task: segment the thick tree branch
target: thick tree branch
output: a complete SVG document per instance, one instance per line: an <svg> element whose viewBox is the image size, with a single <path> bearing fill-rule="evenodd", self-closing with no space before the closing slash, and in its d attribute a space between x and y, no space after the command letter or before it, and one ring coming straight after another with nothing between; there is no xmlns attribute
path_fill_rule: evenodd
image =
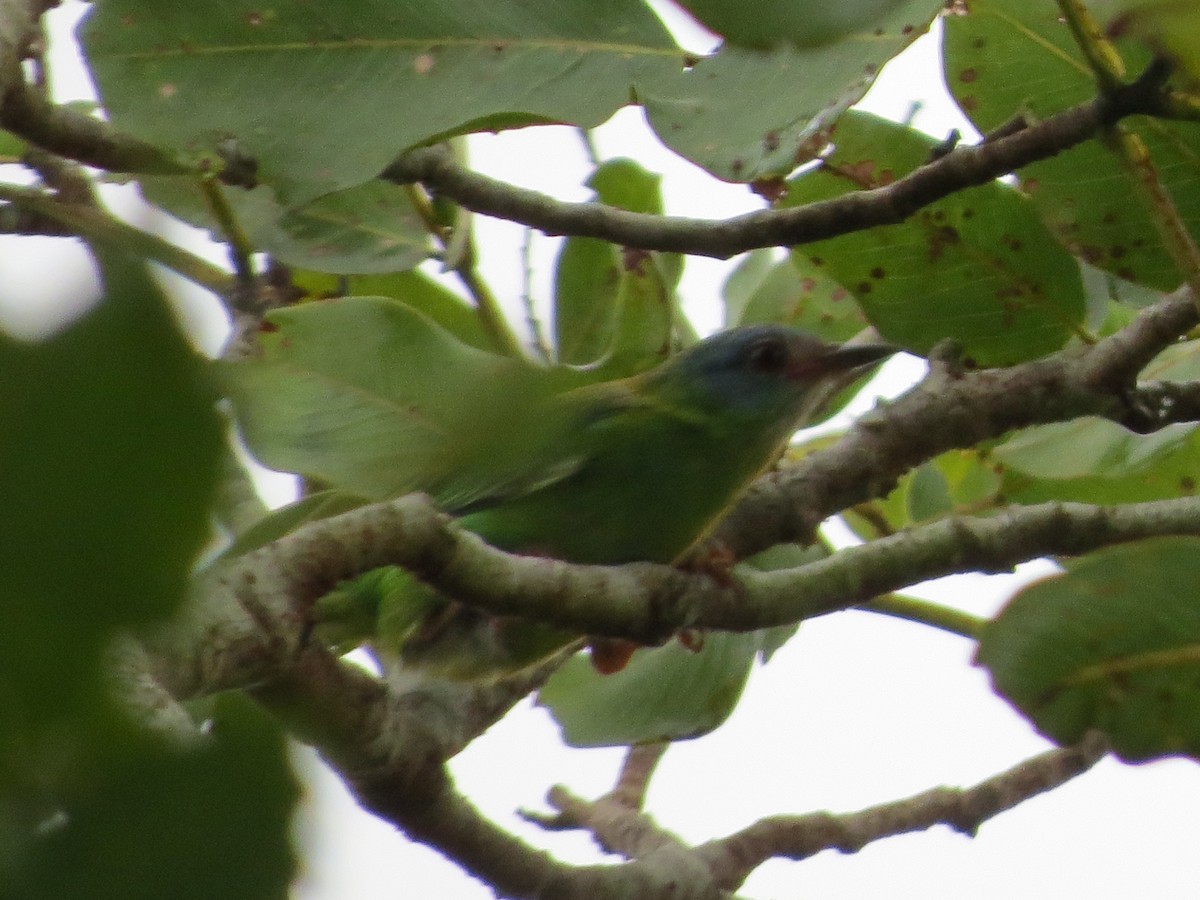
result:
<svg viewBox="0 0 1200 900"><path fill-rule="evenodd" d="M241 687L278 677L303 651L308 606L342 580L384 565L401 565L457 599L499 615L516 615L548 622L584 633L627 637L653 645L686 626L745 631L781 625L860 604L875 595L935 577L968 570L1002 571L1037 555L1078 554L1104 546L1160 535L1200 534L1200 497L1107 507L1062 502L1015 508L988 518L952 517L840 552L797 569L771 572L736 569L738 582L728 587L707 576L649 563L610 567L576 565L503 553L456 525L423 497L414 495L313 523L212 573L204 582L191 620L148 639L161 665L160 676L178 697Z"/></svg>
<svg viewBox="0 0 1200 900"><path fill-rule="evenodd" d="M313 744L350 787L363 808L396 825L410 837L434 847L491 886L500 896L546 900L599 900L632 897L713 900L722 896L705 867L681 845L666 847L649 859L624 866L568 866L529 846L483 817L453 786L443 763L449 752L440 725L441 710L429 695L389 691L377 680L335 660L315 647L302 652L281 676L250 691L254 697L279 716L299 737Z"/></svg>
<svg viewBox="0 0 1200 900"><path fill-rule="evenodd" d="M459 166L446 147L429 147L407 152L385 170L382 177L400 183L419 182L475 212L518 222L550 234L594 237L636 248L727 258L755 248L796 245L878 226L899 223L926 205L961 190L986 183L1036 161L1046 159L1096 136L1102 129L1131 114L1159 112L1161 82L1166 73L1154 69L1142 80L1013 132L973 146L961 146L891 184L795 208L759 211L726 220L714 221L633 213L598 203L568 203L483 176Z"/></svg>
<svg viewBox="0 0 1200 900"><path fill-rule="evenodd" d="M1094 415L1143 427L1147 416L1137 407L1136 377L1152 358L1200 321L1190 290L1182 289L1140 312L1126 328L1088 348L1069 348L1046 357L1009 368L964 372L935 360L929 376L902 397L862 418L839 442L755 483L719 526L713 537L741 559L779 543L809 540L817 525L830 515L872 498L885 495L904 472L948 450L971 447L1016 429Z"/></svg>

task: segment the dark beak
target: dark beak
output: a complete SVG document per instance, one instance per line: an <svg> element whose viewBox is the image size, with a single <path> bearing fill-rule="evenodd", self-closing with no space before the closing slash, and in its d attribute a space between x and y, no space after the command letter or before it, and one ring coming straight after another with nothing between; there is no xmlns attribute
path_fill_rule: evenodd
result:
<svg viewBox="0 0 1200 900"><path fill-rule="evenodd" d="M900 347L882 344L861 344L859 345L844 345L836 348L822 359L822 366L828 372L847 371L879 361L901 351Z"/></svg>

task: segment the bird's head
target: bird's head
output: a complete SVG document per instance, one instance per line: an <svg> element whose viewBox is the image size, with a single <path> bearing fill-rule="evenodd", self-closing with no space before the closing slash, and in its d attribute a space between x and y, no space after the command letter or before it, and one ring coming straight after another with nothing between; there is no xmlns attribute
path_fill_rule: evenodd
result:
<svg viewBox="0 0 1200 900"><path fill-rule="evenodd" d="M650 374L657 389L674 402L704 412L746 422L778 421L784 426L797 423L814 412L814 408L847 383L859 369L897 352L899 348L878 344L842 345L827 343L810 334L778 325L757 325L728 330L715 335L687 349Z"/></svg>

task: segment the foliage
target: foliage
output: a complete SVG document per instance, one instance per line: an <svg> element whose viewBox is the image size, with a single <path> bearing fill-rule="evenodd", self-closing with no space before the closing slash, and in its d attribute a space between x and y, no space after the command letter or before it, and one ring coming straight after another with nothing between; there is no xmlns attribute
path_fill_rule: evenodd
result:
<svg viewBox="0 0 1200 900"><path fill-rule="evenodd" d="M521 698L537 691L575 745L637 744L710 732L733 712L749 674L810 616L860 605L974 639L997 692L1048 739L1069 747L1098 732L1125 761L1200 755L1193 564L1200 509L1192 507L1200 445L1194 310L1178 298L1200 299L1200 110L1198 18L1188 3L1027 0L682 3L724 40L711 54L691 55L643 0L498 2L383 0L230 0L216 8L155 0L107 0L88 9L76 33L104 115L49 102L44 81L0 65L0 225L12 235L75 235L91 248L105 293L78 321L37 342L0 336L0 498L0 687L0 895L157 896L284 896L297 867L287 830L296 799L282 734L314 742L372 809L514 897L529 890L489 864L496 847L454 838L427 809L460 810L440 766ZM542 566L550 581L654 601L602 616L608 637L656 639L617 674L601 677L577 654L483 685L453 685L455 725L370 740L364 731L399 714L407 694L334 661L382 605L411 624L428 612L427 595L406 610L395 526L417 547L405 567L444 590L480 549L442 518L409 520L385 502L421 490L457 513L498 492L534 491L563 472L528 473L546 401L570 389L643 373L698 338L684 311L679 280L691 254L731 257L723 293L725 326L780 322L841 342L866 329L933 365L929 383L861 427L844 423L790 448L779 476L763 480L713 531L738 558L703 577L651 567L606 575ZM724 222L686 222L666 216L658 174L627 158L595 159L590 203L563 203L472 172L464 135L556 124L589 130L635 103L660 141L686 161L762 196L762 212ZM477 268L472 215L498 215L564 237L557 255L549 326L524 335ZM949 92L985 140L941 139L854 108L881 69L936 21ZM895 593L924 578L1050 556L1063 571L1021 592L990 622ZM241 335L218 362L198 359L146 270L153 261L207 289ZM228 271L114 216L102 202L105 175L131 178L149 207L206 230L230 251ZM279 512L224 502L246 484L217 408L260 463L304 477L304 497ZM485 576L460 576L471 605L510 614L541 590L490 556ZM812 528L834 514L863 541L855 571ZM40 52L29 22L0 20L0 63ZM310 610L323 597L353 603L354 628L314 633ZM730 891L750 872L711 865L713 879ZM569 824L601 830L575 807Z"/></svg>

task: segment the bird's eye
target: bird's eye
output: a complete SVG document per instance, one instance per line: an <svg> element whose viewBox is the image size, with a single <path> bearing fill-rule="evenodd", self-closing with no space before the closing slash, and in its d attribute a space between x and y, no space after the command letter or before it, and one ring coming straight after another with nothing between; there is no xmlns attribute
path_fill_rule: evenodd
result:
<svg viewBox="0 0 1200 900"><path fill-rule="evenodd" d="M767 338L757 342L750 347L748 359L751 367L756 370L768 374L777 374L783 371L787 366L789 359L788 349L782 341L776 338Z"/></svg>

